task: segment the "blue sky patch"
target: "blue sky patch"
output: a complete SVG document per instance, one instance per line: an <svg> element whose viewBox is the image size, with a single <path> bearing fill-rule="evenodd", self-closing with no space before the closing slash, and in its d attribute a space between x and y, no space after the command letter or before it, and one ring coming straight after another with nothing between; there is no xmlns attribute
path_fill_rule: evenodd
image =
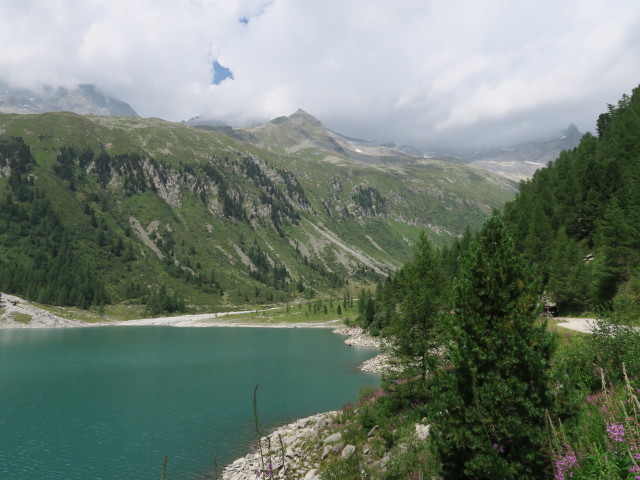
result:
<svg viewBox="0 0 640 480"><path fill-rule="evenodd" d="M222 66L217 60L214 60L212 64L213 68L213 73L212 84L217 85L228 78L232 80L235 78L231 70L226 67Z"/></svg>

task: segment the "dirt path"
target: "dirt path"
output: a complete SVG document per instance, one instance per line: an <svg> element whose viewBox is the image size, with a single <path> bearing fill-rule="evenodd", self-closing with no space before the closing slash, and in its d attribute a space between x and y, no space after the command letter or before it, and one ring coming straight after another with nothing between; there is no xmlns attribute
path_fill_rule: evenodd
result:
<svg viewBox="0 0 640 480"><path fill-rule="evenodd" d="M592 318L577 318L563 317L559 317L556 319L560 322L556 326L584 333L591 333L595 324L596 319Z"/></svg>

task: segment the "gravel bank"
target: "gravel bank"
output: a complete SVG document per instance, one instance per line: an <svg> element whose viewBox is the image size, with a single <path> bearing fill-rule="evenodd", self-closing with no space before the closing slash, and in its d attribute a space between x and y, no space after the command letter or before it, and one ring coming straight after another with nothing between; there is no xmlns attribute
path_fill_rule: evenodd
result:
<svg viewBox="0 0 640 480"><path fill-rule="evenodd" d="M263 470L262 459L264 459L264 468L267 472L264 478L281 478L315 480L320 480L317 473L324 450L325 445L332 444L331 448L333 453L333 445L339 444L329 438L334 427L338 411L334 411L314 415L301 419L277 429L269 435L261 438L262 452L262 457L257 446L255 451L240 458L223 469L221 480L246 480L264 477L256 475Z"/></svg>
<svg viewBox="0 0 640 480"><path fill-rule="evenodd" d="M61 328L84 327L92 325L86 323L62 318L47 311L34 306L22 299L12 295L4 294L0 294L0 309L3 313L0 316L0 328Z"/></svg>

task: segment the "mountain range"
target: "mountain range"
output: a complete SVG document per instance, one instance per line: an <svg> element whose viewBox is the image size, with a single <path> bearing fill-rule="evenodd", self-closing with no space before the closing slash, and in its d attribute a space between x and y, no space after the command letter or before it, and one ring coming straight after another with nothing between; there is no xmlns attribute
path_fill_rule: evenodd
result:
<svg viewBox="0 0 640 480"><path fill-rule="evenodd" d="M0 289L49 303L90 305L99 303L146 302L150 296L173 291L193 306L250 304L334 293L357 283L383 280L411 257L414 241L423 230L440 246L463 234L466 228L477 228L489 214L514 196L516 184L499 175L467 165L393 152L392 147L366 146L326 130L318 120L301 111L259 127L222 133L156 119L54 113L0 116L0 224Z"/></svg>
<svg viewBox="0 0 640 480"><path fill-rule="evenodd" d="M223 126L197 118L190 119L186 124L198 128L216 131L245 142L249 143L277 152L295 155L306 155L311 152L320 151L347 157L360 163L369 164L392 164L415 163L427 159L434 159L456 163L464 163L497 173L516 182L532 177L534 172L556 158L564 150L571 150L579 144L582 135L573 124L555 137L548 139L533 140L515 145L477 150L450 150L434 149L430 151L406 145L400 146L390 143L381 144L370 141L348 137L325 128L319 120L301 109L287 117L278 117L263 125L244 128L234 128L230 126Z"/></svg>
<svg viewBox="0 0 640 480"><path fill-rule="evenodd" d="M242 141L284 153L294 154L298 152L303 154L310 149L339 153L364 164L414 162L421 158L435 158L447 161L469 163L483 169L490 170L515 181L530 178L535 171L556 158L564 150L571 150L577 146L582 135L573 124L554 138L532 140L514 145L476 150L456 149L433 149L427 150L406 145L398 146L392 143L381 143L348 137L325 128L316 118L301 110L288 117L278 117L263 125L243 128L220 125L216 122L195 117L183 123L201 128L209 128ZM113 116L138 116L130 105L106 94L94 85L83 84L71 89L63 87L46 87L40 90L11 87L0 79L0 113L40 113L66 111L82 114Z"/></svg>
<svg viewBox="0 0 640 480"><path fill-rule="evenodd" d="M506 147L457 152L452 154L456 159L469 164L492 171L511 179L518 181L524 179L531 178L536 171L558 158L559 154L565 150L572 150L578 146L583 135L574 124L570 124L566 129L553 138L541 140L535 140Z"/></svg>

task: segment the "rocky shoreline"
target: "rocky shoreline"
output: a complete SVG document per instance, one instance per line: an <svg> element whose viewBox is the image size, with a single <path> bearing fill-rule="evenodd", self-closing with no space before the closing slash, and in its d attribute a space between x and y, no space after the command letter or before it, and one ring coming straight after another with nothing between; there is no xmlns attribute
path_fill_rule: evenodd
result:
<svg viewBox="0 0 640 480"><path fill-rule="evenodd" d="M366 333L364 331L361 327L350 327L343 325L333 330L333 333L349 336L345 341L345 344L352 346L365 347L370 347L381 348L381 342L379 338L372 337Z"/></svg>
<svg viewBox="0 0 640 480"><path fill-rule="evenodd" d="M0 328L62 328L83 327L91 325L86 323L67 319L58 316L34 306L21 298L16 296L0 293Z"/></svg>
<svg viewBox="0 0 640 480"><path fill-rule="evenodd" d="M311 454L325 451L325 445L330 448L332 453L335 449L342 453L337 437L331 432L339 414L338 410L314 415L301 419L277 429L269 435L261 438L262 457L257 446L254 451L226 466L222 473L221 480L243 480L259 478L286 478L312 480L319 480L318 471L323 453L316 455Z"/></svg>
<svg viewBox="0 0 640 480"><path fill-rule="evenodd" d="M349 337L344 341L347 345L359 347L365 347L382 348L383 344L380 338L373 337L369 335L360 327L353 327L341 326L333 330L333 333ZM360 370L372 373L379 373L394 368L387 353L381 353L366 361L361 365Z"/></svg>
<svg viewBox="0 0 640 480"><path fill-rule="evenodd" d="M323 461L332 456L348 457L355 452L355 446L343 443L337 422L340 412L332 411L309 416L278 428L269 435L261 438L262 456L257 445L251 453L238 459L223 469L221 480L244 480L262 478L284 478L310 480L321 480L318 472ZM361 327L341 326L332 330L333 333L346 336L345 344L357 347L381 348L381 340L366 334ZM380 372L389 367L387 354L381 354L363 363L360 370L370 372Z"/></svg>

